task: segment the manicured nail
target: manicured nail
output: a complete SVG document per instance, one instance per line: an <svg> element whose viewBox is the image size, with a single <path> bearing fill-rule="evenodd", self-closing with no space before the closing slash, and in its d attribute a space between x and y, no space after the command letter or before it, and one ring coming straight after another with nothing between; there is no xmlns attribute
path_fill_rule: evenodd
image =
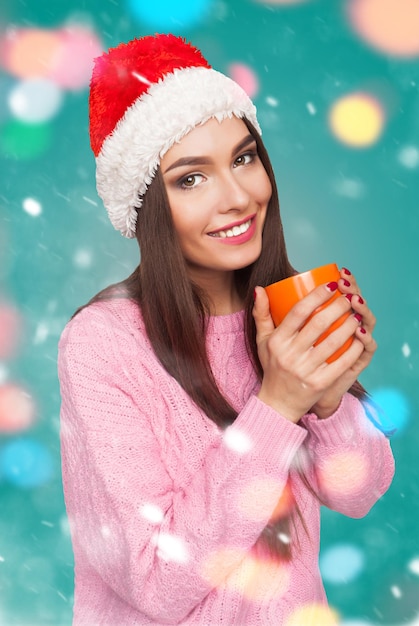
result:
<svg viewBox="0 0 419 626"><path fill-rule="evenodd" d="M366 331L364 327L360 327L360 331L362 334L366 334Z"/></svg>
<svg viewBox="0 0 419 626"><path fill-rule="evenodd" d="M353 299L353 294L349 293L350 294L345 294L345 296L351 303L352 297Z"/></svg>
<svg viewBox="0 0 419 626"><path fill-rule="evenodd" d="M358 296L358 300L359 304L364 304L364 301L362 297L360 296Z"/></svg>
<svg viewBox="0 0 419 626"><path fill-rule="evenodd" d="M363 318L362 319L362 315L361 315L357 313L357 314L354 315L355 319L357 319L358 322L361 322Z"/></svg>
<svg viewBox="0 0 419 626"><path fill-rule="evenodd" d="M333 281L327 284L326 287L329 291L333 292L337 290L338 286L337 282Z"/></svg>
<svg viewBox="0 0 419 626"><path fill-rule="evenodd" d="M345 279L343 281L345 287L349 287L351 283Z"/></svg>
<svg viewBox="0 0 419 626"><path fill-rule="evenodd" d="M347 268L343 267L342 269L345 274L347 275L351 275L351 273Z"/></svg>
<svg viewBox="0 0 419 626"><path fill-rule="evenodd" d="M255 302L257 295L256 289L255 288L253 291L253 299Z"/></svg>

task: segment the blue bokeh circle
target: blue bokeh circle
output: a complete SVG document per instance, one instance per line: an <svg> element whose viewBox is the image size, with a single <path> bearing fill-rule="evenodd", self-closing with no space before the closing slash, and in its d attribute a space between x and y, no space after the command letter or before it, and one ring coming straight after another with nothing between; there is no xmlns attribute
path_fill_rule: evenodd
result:
<svg viewBox="0 0 419 626"><path fill-rule="evenodd" d="M128 8L134 17L151 28L163 32L175 32L178 28L193 26L204 20L209 13L213 0L194 0L190 2L186 0L127 0Z"/></svg>
<svg viewBox="0 0 419 626"><path fill-rule="evenodd" d="M325 581L335 584L345 584L357 578L364 568L365 562L365 558L363 553L357 546L348 544L338 544L327 549L320 555L320 570Z"/></svg>
<svg viewBox="0 0 419 626"><path fill-rule="evenodd" d="M31 438L19 438L8 442L0 451L0 474L3 480L8 482L18 487L25 488L37 487L49 481L53 473L53 464L51 455L47 448L41 443Z"/></svg>
<svg viewBox="0 0 419 626"><path fill-rule="evenodd" d="M395 427L395 435L400 434L407 426L411 418L410 404L406 395L399 389L392 387L382 387L371 391L371 396L373 401L379 409L378 419L383 425Z"/></svg>

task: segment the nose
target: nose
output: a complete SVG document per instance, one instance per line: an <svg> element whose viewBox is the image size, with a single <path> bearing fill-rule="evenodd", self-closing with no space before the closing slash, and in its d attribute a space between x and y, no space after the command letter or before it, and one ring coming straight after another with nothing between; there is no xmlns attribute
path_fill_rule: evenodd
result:
<svg viewBox="0 0 419 626"><path fill-rule="evenodd" d="M241 212L248 208L250 199L249 193L243 185L241 180L238 180L233 171L230 171L223 174L220 180L219 189L219 194L220 196L218 205L221 212L225 213L230 212Z"/></svg>

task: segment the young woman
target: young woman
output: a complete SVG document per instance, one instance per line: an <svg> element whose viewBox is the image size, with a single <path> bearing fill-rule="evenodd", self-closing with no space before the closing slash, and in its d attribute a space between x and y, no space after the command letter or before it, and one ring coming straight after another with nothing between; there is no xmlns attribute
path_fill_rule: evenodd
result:
<svg viewBox="0 0 419 626"><path fill-rule="evenodd" d="M90 92L90 133L97 164L97 186L113 224L125 236L138 238L142 262L128 279L103 291L76 314L64 330L59 347L59 371L62 399L62 454L64 487L75 557L75 626L176 624L201 625L264 625L319 624L317 611L328 611L318 566L321 504L355 518L365 515L390 484L394 468L389 443L364 415L365 393L356 378L369 363L377 346L372 336L375 321L352 274L343 268L339 282L320 286L296 306L275 330L263 286L294 273L286 254L274 175L260 136L254 105L236 83L210 68L197 49L170 35L158 35L122 44L96 60ZM333 321L352 308L353 315L317 347L312 344ZM356 336L349 350L330 365L325 360L352 335ZM309 316L338 289L343 295L304 325Z"/></svg>

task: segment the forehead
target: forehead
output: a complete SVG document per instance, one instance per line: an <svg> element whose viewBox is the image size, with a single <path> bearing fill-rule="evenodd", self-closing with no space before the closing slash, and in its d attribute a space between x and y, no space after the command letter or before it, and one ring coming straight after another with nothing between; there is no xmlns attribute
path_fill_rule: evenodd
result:
<svg viewBox="0 0 419 626"><path fill-rule="evenodd" d="M178 142L173 145L161 159L161 166L168 166L176 159L187 156L212 155L220 154L224 152L230 154L236 145L240 143L250 132L242 120L234 116L231 118L226 118L220 122L216 119L212 118L203 124L196 127L189 132Z"/></svg>

